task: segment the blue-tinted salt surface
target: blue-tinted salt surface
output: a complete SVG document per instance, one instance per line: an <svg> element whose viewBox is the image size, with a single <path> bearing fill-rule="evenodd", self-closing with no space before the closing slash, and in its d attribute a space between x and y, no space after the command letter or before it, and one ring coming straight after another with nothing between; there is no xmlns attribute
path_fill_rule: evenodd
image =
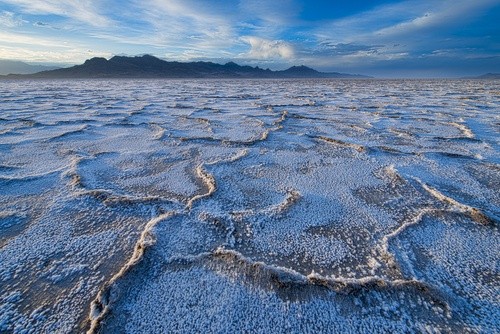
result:
<svg viewBox="0 0 500 334"><path fill-rule="evenodd" d="M500 240L498 229L500 210L500 81L254 80L172 80L130 81L124 80L66 81L0 81L0 332L31 333L101 332L106 333L225 333L248 332L275 333L458 333L500 333L499 268Z"/></svg>

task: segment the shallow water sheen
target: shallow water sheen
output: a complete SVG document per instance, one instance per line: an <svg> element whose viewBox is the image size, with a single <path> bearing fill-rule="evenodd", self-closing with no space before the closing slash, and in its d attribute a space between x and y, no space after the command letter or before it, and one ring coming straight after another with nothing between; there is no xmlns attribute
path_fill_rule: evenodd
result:
<svg viewBox="0 0 500 334"><path fill-rule="evenodd" d="M115 80L55 81L1 81L0 91L0 332L113 332L144 333L173 332L270 332L277 333L332 332L500 332L499 273L500 236L498 229L500 210L500 81L440 80Z"/></svg>

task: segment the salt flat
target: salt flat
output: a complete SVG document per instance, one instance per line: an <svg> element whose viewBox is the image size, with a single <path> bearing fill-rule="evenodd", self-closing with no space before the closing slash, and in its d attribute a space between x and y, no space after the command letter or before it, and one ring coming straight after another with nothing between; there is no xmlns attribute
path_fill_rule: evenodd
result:
<svg viewBox="0 0 500 334"><path fill-rule="evenodd" d="M483 80L57 80L49 81L0 81L0 332L28 333L83 332L121 333L198 332L221 333L250 332L275 333L461 332L480 333L500 332L499 272L500 236L498 229L500 213L500 81Z"/></svg>

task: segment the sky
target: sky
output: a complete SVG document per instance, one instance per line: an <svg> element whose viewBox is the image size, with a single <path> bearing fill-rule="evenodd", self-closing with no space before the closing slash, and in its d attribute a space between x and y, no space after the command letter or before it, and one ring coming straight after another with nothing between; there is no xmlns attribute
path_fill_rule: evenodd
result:
<svg viewBox="0 0 500 334"><path fill-rule="evenodd" d="M109 58L115 55L135 55L150 54L166 60L231 62L274 69L284 69L293 65L306 65L322 71L331 71L371 75L379 77L454 77L500 71L500 0L409 0L405 1L383 0L366 1L356 0L340 1L326 0L112 0L0 0L0 59L10 59L28 62L66 65L79 63L96 56Z"/></svg>

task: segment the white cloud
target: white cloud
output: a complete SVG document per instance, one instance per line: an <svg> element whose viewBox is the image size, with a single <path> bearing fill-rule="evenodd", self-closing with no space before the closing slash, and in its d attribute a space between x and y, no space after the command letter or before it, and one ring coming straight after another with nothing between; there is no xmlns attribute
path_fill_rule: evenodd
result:
<svg viewBox="0 0 500 334"><path fill-rule="evenodd" d="M322 59L336 65L349 64L363 66L370 63L417 58L421 55L428 53L437 48L463 48L464 38L456 39L449 36L451 30L471 22L487 11L487 9L498 4L498 0L442 0L438 1L428 0L409 0L401 2L379 6L367 11L344 18L321 23L314 31L317 45L310 45L312 57L303 52L312 61ZM372 50L351 50L342 54L336 54L323 45L357 45L378 46Z"/></svg>
<svg viewBox="0 0 500 334"><path fill-rule="evenodd" d="M295 0L276 0L272 1L266 0L240 0L238 5L239 9L244 16L248 18L252 18L265 21L267 25L279 26L288 25L292 22L296 21L300 11L300 7Z"/></svg>
<svg viewBox="0 0 500 334"><path fill-rule="evenodd" d="M278 58L289 59L293 58L295 53L292 45L283 41L279 40L269 40L253 36L247 36L240 38L245 42L249 44L251 48L249 52L243 55L244 57L256 59L276 59Z"/></svg>
<svg viewBox="0 0 500 334"><path fill-rule="evenodd" d="M367 11L345 18L328 22L318 27L315 34L318 39L338 43L379 43L383 40L394 40L394 38L401 38L401 42L405 42L404 37L411 35L420 30L452 26L459 26L470 20L490 7L498 4L498 0L448 0L434 1L410 0L394 4L383 5Z"/></svg>
<svg viewBox="0 0 500 334"><path fill-rule="evenodd" d="M67 44L60 40L55 38L32 36L25 34L6 32L0 32L0 39L2 42L2 48L6 45L26 45L35 47L35 46L55 48L53 47L59 47L64 48Z"/></svg>
<svg viewBox="0 0 500 334"><path fill-rule="evenodd" d="M16 6L26 13L35 14L51 15L56 15L69 18L97 27L101 27L110 26L113 21L104 15L98 13L98 8L100 8L101 1L93 0L66 1L54 0L3 0L3 2Z"/></svg>
<svg viewBox="0 0 500 334"><path fill-rule="evenodd" d="M109 57L113 55L108 51L92 50L89 45L77 41L65 40L54 37L43 37L11 32L4 32L0 31L0 41L2 41L2 46L0 49L0 58L7 59L16 59L31 62L60 63L81 63L86 59L98 56Z"/></svg>
<svg viewBox="0 0 500 334"><path fill-rule="evenodd" d="M432 29L441 27L462 25L469 19L489 6L499 2L490 0L477 0L473 1L465 0L456 0L452 1L443 1L440 6L429 8L426 12L416 13L417 16L405 21L377 30L374 34L386 37L394 37L400 35L405 35L414 34L419 31L427 29Z"/></svg>
<svg viewBox="0 0 500 334"><path fill-rule="evenodd" d="M50 63L79 64L88 59L94 57L104 57L108 58L112 56L112 54L108 52L88 50L81 46L67 46L63 48L53 48L49 50L43 47L25 48L26 47L11 45L3 46L0 50L0 59L9 59L20 60L28 62Z"/></svg>
<svg viewBox="0 0 500 334"><path fill-rule="evenodd" d="M195 2L191 0L172 0L168 1L154 0L142 0L136 1L135 6L142 14L142 18L152 29L146 38L153 40L155 45L161 45L170 49L174 48L178 48L186 50L192 50L196 49L202 52L218 51L224 48L230 47L236 42L238 42L238 37L233 25L231 10L229 6L222 6L217 2Z"/></svg>
<svg viewBox="0 0 500 334"><path fill-rule="evenodd" d="M0 26L3 26L8 28L12 28L21 26L24 22L21 18L21 17L17 16L13 13L8 11L4 11L0 13Z"/></svg>

